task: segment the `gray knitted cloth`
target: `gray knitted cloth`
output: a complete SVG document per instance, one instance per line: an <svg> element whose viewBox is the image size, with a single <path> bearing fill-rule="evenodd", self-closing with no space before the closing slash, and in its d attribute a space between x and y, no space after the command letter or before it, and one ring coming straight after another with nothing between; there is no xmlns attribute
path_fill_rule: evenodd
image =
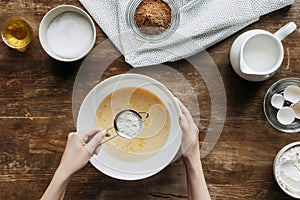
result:
<svg viewBox="0 0 300 200"><path fill-rule="evenodd" d="M195 54L215 44L259 19L259 17L273 11L292 4L298 0L175 0L180 10L180 22L176 31L173 35L162 42L154 43L148 43L137 38L130 30L126 23L125 15L128 3L132 0L79 0L109 38L125 57L126 61L134 67L138 67L163 63L169 61L175 61Z"/></svg>

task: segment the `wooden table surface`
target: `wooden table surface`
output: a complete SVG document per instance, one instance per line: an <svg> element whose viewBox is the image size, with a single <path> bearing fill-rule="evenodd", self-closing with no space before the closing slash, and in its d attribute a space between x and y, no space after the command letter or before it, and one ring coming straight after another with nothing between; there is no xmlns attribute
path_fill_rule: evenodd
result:
<svg viewBox="0 0 300 200"><path fill-rule="evenodd" d="M47 11L56 6L63 4L69 4L82 7L79 1L63 0L53 1L13 0L15 1L1 0L0 5L0 19L1 25L8 16L21 16L27 19L32 25L34 33L33 41L25 53L19 53L9 48L1 41L0 46L0 128L0 199L38 199L47 187L59 162L66 143L66 137L69 132L75 130L75 125L72 113L72 99L73 85L82 60L71 63L64 63L53 60L43 51L38 38L38 29L40 21ZM208 52L216 64L223 80L226 91L227 105L226 119L222 133L217 143L211 152L202 159L204 171L212 198L221 200L260 199L292 199L283 193L275 181L272 170L273 160L276 154L284 145L300 140L300 133L288 134L276 130L269 125L263 113L262 104L265 93L270 86L279 79L290 77L300 77L300 28L284 41L285 57L282 66L275 76L268 80L260 83L252 83L239 78L232 69L229 60L230 46L239 35L247 30L259 28L273 32L289 21L293 21L300 26L300 2L264 16L257 22L210 48ZM186 199L186 181L183 163L178 160L156 175L145 180L128 182L113 179L99 172L90 164L74 176L67 190L66 199ZM197 96L201 114L193 111L199 109L187 98L192 92L180 87L181 82L173 83L178 89L176 93L192 111L195 121L200 124L201 135L200 139L203 140L210 122L211 113L211 103L205 83L198 74L191 69L185 60L167 64L186 78L191 84ZM132 68L124 61L124 57L120 56L108 67L98 81L117 74L125 73ZM98 26L96 45L108 39ZM157 80L164 77L160 74L155 72ZM145 69L149 74L154 73L150 68Z"/></svg>

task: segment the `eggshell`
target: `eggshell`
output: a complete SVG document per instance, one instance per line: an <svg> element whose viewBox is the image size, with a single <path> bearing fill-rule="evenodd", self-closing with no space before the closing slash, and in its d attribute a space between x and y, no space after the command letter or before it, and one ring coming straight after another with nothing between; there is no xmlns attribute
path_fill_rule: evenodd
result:
<svg viewBox="0 0 300 200"><path fill-rule="evenodd" d="M281 109L283 107L285 99L284 98L281 94L274 94L271 99L271 104L274 108L279 109Z"/></svg>
<svg viewBox="0 0 300 200"><path fill-rule="evenodd" d="M295 115L296 115L293 109L289 107L284 107L280 109L277 114L277 118L278 122L284 125L288 125L293 123L295 119Z"/></svg>
<svg viewBox="0 0 300 200"><path fill-rule="evenodd" d="M284 91L284 98L288 101L292 102L293 103L299 102L300 100L300 87L295 85L291 85L287 87Z"/></svg>
<svg viewBox="0 0 300 200"><path fill-rule="evenodd" d="M295 113L295 117L298 119L300 119L300 102L299 102L292 104L291 107Z"/></svg>

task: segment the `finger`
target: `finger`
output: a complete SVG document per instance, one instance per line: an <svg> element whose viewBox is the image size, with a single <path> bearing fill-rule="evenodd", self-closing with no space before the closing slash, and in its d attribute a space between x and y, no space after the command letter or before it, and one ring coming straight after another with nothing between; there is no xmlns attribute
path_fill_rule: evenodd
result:
<svg viewBox="0 0 300 200"><path fill-rule="evenodd" d="M95 154L98 155L102 146L101 144L102 143L98 144L95 150ZM105 137L109 137L112 135L108 132L106 132Z"/></svg>
<svg viewBox="0 0 300 200"><path fill-rule="evenodd" d="M75 134L77 135L79 139L82 144L86 144L85 143L84 139L79 135L81 134Z"/></svg>
<svg viewBox="0 0 300 200"><path fill-rule="evenodd" d="M181 129L184 130L188 128L189 126L189 124L185 115L180 115L179 120L179 124Z"/></svg>
<svg viewBox="0 0 300 200"><path fill-rule="evenodd" d="M186 118L182 113L179 117L179 122L180 124L184 124L186 122Z"/></svg>
<svg viewBox="0 0 300 200"><path fill-rule="evenodd" d="M185 114L189 113L189 111L181 101L177 98L177 100L179 104L179 106L183 114Z"/></svg>
<svg viewBox="0 0 300 200"><path fill-rule="evenodd" d="M186 116L187 120L193 122L193 118L190 113L190 112L184 104L177 98L177 99L179 103L180 108L182 112L182 114Z"/></svg>
<svg viewBox="0 0 300 200"><path fill-rule="evenodd" d="M89 142L86 146L86 147L89 152L93 152L94 154L95 150L101 142L106 135L107 134L106 130L101 130L103 131L98 132Z"/></svg>
<svg viewBox="0 0 300 200"><path fill-rule="evenodd" d="M94 152L90 150L85 146L82 147L91 155L89 156L92 156Z"/></svg>
<svg viewBox="0 0 300 200"><path fill-rule="evenodd" d="M98 127L94 127L81 131L79 131L78 134L83 141L86 142L87 142L88 139L98 133L102 130L103 130L102 128Z"/></svg>
<svg viewBox="0 0 300 200"><path fill-rule="evenodd" d="M98 147L96 147L95 152L96 155L98 155L101 149L102 145L98 145Z"/></svg>

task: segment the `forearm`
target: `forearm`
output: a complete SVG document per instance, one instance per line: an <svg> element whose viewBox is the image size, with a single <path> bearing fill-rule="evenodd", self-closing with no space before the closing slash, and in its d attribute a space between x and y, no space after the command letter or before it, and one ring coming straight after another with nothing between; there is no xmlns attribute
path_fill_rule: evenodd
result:
<svg viewBox="0 0 300 200"><path fill-rule="evenodd" d="M67 186L72 176L64 174L58 167L47 189L43 195L41 199L42 200L59 200L63 199Z"/></svg>
<svg viewBox="0 0 300 200"><path fill-rule="evenodd" d="M190 156L183 159L186 169L187 182L188 194L188 199L191 200L211 200L210 196L205 179L200 158L200 153L196 152L198 153L194 153Z"/></svg>
<svg viewBox="0 0 300 200"><path fill-rule="evenodd" d="M66 190L66 186L60 198L59 199L59 200L63 200L65 195Z"/></svg>

